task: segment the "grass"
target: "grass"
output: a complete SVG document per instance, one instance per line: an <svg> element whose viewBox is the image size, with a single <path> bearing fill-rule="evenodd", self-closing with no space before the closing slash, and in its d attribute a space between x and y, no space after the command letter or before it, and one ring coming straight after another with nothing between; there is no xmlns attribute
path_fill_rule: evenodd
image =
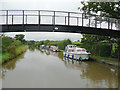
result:
<svg viewBox="0 0 120 90"><path fill-rule="evenodd" d="M98 56L94 56L92 57L96 57L100 59L110 60L113 61L118 62L118 60L110 57L104 57Z"/></svg>
<svg viewBox="0 0 120 90"><path fill-rule="evenodd" d="M24 52L26 51L27 46L23 45L20 46L19 45L15 51L15 54L18 55L19 55Z"/></svg>
<svg viewBox="0 0 120 90"><path fill-rule="evenodd" d="M8 61L15 58L24 52L25 52L28 47L29 46L23 45L16 47L16 49L14 53L4 53L0 54L0 62L5 63L3 62Z"/></svg>
<svg viewBox="0 0 120 90"><path fill-rule="evenodd" d="M72 44L83 44L80 42L72 42Z"/></svg>
<svg viewBox="0 0 120 90"><path fill-rule="evenodd" d="M8 59L10 57L10 53L4 53L0 54L0 61Z"/></svg>

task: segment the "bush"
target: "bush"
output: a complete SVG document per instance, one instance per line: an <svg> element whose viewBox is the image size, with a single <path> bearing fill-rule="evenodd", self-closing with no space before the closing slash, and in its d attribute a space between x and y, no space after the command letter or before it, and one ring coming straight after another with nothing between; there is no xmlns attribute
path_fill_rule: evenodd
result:
<svg viewBox="0 0 120 90"><path fill-rule="evenodd" d="M11 47L10 45L7 49L7 52L13 54L14 54L16 48L13 44Z"/></svg>

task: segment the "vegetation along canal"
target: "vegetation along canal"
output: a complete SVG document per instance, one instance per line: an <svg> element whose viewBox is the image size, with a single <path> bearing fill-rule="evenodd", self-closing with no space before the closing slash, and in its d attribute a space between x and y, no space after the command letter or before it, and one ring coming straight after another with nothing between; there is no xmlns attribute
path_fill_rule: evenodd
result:
<svg viewBox="0 0 120 90"><path fill-rule="evenodd" d="M104 63L99 63L95 61L88 61L78 62L66 59L64 59L63 54L63 52L52 52L44 49L42 50L35 49L33 48L28 48L26 52L21 55L17 58L8 62L3 64L3 69L2 67L3 73L1 80L2 78L2 84L3 88L46 88L118 88L118 69L115 67L103 64Z"/></svg>

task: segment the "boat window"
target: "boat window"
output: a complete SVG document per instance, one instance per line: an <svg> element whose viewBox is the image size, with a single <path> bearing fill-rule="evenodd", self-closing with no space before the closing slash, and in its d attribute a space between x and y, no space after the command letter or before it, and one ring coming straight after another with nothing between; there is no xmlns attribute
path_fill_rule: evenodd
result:
<svg viewBox="0 0 120 90"><path fill-rule="evenodd" d="M84 52L85 52L85 49L81 50Z"/></svg>
<svg viewBox="0 0 120 90"><path fill-rule="evenodd" d="M74 50L71 51L74 52Z"/></svg>
<svg viewBox="0 0 120 90"><path fill-rule="evenodd" d="M81 52L80 48L78 51L77 49L77 52Z"/></svg>
<svg viewBox="0 0 120 90"><path fill-rule="evenodd" d="M68 51L69 52L71 52L70 48Z"/></svg>
<svg viewBox="0 0 120 90"><path fill-rule="evenodd" d="M71 48L72 48L72 46L68 46Z"/></svg>

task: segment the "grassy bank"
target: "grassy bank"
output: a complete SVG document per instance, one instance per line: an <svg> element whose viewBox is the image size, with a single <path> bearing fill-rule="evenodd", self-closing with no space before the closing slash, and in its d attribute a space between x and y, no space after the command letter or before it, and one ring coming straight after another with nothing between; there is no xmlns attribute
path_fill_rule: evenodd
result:
<svg viewBox="0 0 120 90"><path fill-rule="evenodd" d="M118 62L119 64L118 60L113 58L107 57L94 56L91 56L92 59L102 63L110 65L117 66L119 67L118 64L119 66Z"/></svg>
<svg viewBox="0 0 120 90"><path fill-rule="evenodd" d="M26 45L20 45L22 46L17 46L14 53L4 53L0 54L0 63L2 63L6 62L15 58L27 50L28 46Z"/></svg>
<svg viewBox="0 0 120 90"><path fill-rule="evenodd" d="M106 57L96 56L92 56L100 59L101 59L114 61L117 62L118 62L118 60L110 57Z"/></svg>

